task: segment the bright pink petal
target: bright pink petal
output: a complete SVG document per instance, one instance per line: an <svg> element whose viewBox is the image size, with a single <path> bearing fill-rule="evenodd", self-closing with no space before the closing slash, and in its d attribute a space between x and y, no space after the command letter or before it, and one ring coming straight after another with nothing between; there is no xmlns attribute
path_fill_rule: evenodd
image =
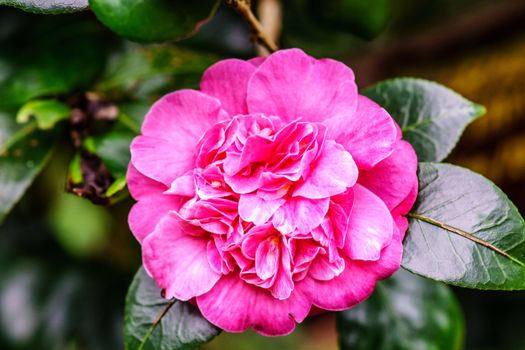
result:
<svg viewBox="0 0 525 350"><path fill-rule="evenodd" d="M194 145L184 143L175 141L170 141L158 138L146 136L137 136L133 141L131 145L131 161L138 171L147 176L168 186L176 179L194 168L195 164Z"/></svg>
<svg viewBox="0 0 525 350"><path fill-rule="evenodd" d="M184 143L191 143L193 147L196 146L198 141L206 131L219 121L228 119L228 115L221 107L220 101L201 92L193 90L180 90L164 96L155 103L148 112L142 125L141 131L143 135L170 140L174 140L181 144ZM176 148L173 151L179 152Z"/></svg>
<svg viewBox="0 0 525 350"><path fill-rule="evenodd" d="M202 238L186 231L192 227L188 225L181 225L180 219L172 215L165 217L155 229L154 233L146 238L143 243L143 262L147 270L155 280L160 288L165 289L167 299L174 297L185 301L208 292L216 283L221 275L213 270L208 262L207 249L208 238ZM199 229L194 227L195 231Z"/></svg>
<svg viewBox="0 0 525 350"><path fill-rule="evenodd" d="M354 82L354 75L350 68L339 62L328 59L317 60L307 55L299 49L279 50L267 58L253 75L248 85L247 103L249 112L280 116L285 121L290 121L300 118L306 121L321 121L333 117L345 115L352 115L356 109L357 88Z"/></svg>
<svg viewBox="0 0 525 350"><path fill-rule="evenodd" d="M227 332L243 332L250 328L264 335L270 336L285 335L291 333L295 327L295 322L301 322L308 314L311 304L304 294L295 290L287 300L277 300L268 291L244 282L234 272L221 278L209 293L197 297L197 304L204 317L209 321Z"/></svg>
<svg viewBox="0 0 525 350"><path fill-rule="evenodd" d="M335 259L333 262L330 262L327 255L321 255L316 258L312 263L309 269L309 273L311 277L317 280L325 281L330 280L340 275L343 271L345 267L345 263L344 259L340 258Z"/></svg>
<svg viewBox="0 0 525 350"><path fill-rule="evenodd" d="M352 208L354 201L354 193L353 189L348 189L347 191L331 198L330 206L328 215L329 215L333 227L335 243L338 248L343 248L346 239Z"/></svg>
<svg viewBox="0 0 525 350"><path fill-rule="evenodd" d="M361 172L358 182L366 187L382 199L387 205L391 211L397 206L416 188L416 192L412 194L411 198L415 199L415 195L417 195L417 157L411 145L405 141L398 141L393 152L390 156L379 163L371 169ZM409 210L413 204L413 200L406 203Z"/></svg>
<svg viewBox="0 0 525 350"><path fill-rule="evenodd" d="M327 140L324 144L323 150L314 164L307 179L297 187L292 196L300 196L313 199L326 198L345 192L347 188L351 187L356 183L358 176L358 169L351 155L340 145L331 140Z"/></svg>
<svg viewBox="0 0 525 350"><path fill-rule="evenodd" d="M255 57L248 60L246 61L248 62L256 67L258 67L265 61L267 57L266 57L258 56L260 57Z"/></svg>
<svg viewBox="0 0 525 350"><path fill-rule="evenodd" d="M179 177L173 181L171 185L169 190L168 190L163 193L182 196L191 197L195 196L195 185L193 173L194 172L190 172L184 175Z"/></svg>
<svg viewBox="0 0 525 350"><path fill-rule="evenodd" d="M141 173L130 163L128 167L126 178L129 191L132 197L137 200L155 193L160 193L164 192L167 188L166 186L146 176Z"/></svg>
<svg viewBox="0 0 525 350"><path fill-rule="evenodd" d="M220 120L227 118L227 113L221 109L219 101L200 92L191 90L182 90L164 96L154 104L146 116L142 128L142 135L135 138L131 146L132 163L141 173L153 179L161 182L169 186L173 180L195 167L196 147L198 142L205 132Z"/></svg>
<svg viewBox="0 0 525 350"><path fill-rule="evenodd" d="M381 199L361 185L357 185L353 187L354 193L354 200L350 217L344 249L345 253L352 259L359 260L371 260L375 261L379 259L381 255L381 251L389 244L392 238L394 225L392 217L387 207Z"/></svg>
<svg viewBox="0 0 525 350"><path fill-rule="evenodd" d="M248 222L252 222L257 225L261 225L267 222L271 217L285 201L283 198L272 200L265 200L261 198L256 194L245 194L241 196L239 202L239 215L243 220Z"/></svg>
<svg viewBox="0 0 525 350"><path fill-rule="evenodd" d="M320 225L328 210L329 204L329 199L327 198L315 200L299 197L295 197L287 200L275 213L272 220L273 225L276 229L285 234L290 233L297 229L301 233L307 233L311 231L315 228Z"/></svg>
<svg viewBox="0 0 525 350"><path fill-rule="evenodd" d="M137 240L141 242L149 235L152 233L156 226L161 220L165 216L172 210L177 210L181 207L183 200L181 197L168 195L164 195L160 192L152 192L149 196L141 198L138 202L134 204L129 213L128 218L128 223L132 232Z"/></svg>
<svg viewBox="0 0 525 350"><path fill-rule="evenodd" d="M377 279L384 279L389 277L400 268L401 261L403 253L402 236L399 230L395 224L393 232L394 231L392 239L390 244L386 247L385 247L381 253L381 257L378 261L372 262L367 263L362 266L370 272L378 275Z"/></svg>
<svg viewBox="0 0 525 350"><path fill-rule="evenodd" d="M389 114L382 108L369 99L363 96L359 96L357 100L358 104L357 113L345 115L343 118L334 118L325 122L328 127L329 137L334 139L351 153L359 168L368 168L372 167L382 160L389 156L393 151L398 135L396 124Z"/></svg>
<svg viewBox="0 0 525 350"><path fill-rule="evenodd" d="M328 281L320 281L308 276L301 282L297 285L295 290L299 290L306 294L312 301L314 305L323 309L328 310L337 311L347 309L364 300L372 293L375 287L377 276L373 271L369 271L364 269L361 264L353 262L350 260L345 260L345 267L342 273L338 276Z"/></svg>
<svg viewBox="0 0 525 350"><path fill-rule="evenodd" d="M280 252L279 241L275 241L271 239L267 239L261 242L260 242L257 248L255 258L255 266L256 272L259 277L264 280L274 276L277 272L279 265L280 256Z"/></svg>
<svg viewBox="0 0 525 350"><path fill-rule="evenodd" d="M219 62L213 65L204 72L201 82L201 91L220 100L223 108L232 116L247 113L246 97L248 82L255 69L254 65L245 61L237 59L227 59Z"/></svg>

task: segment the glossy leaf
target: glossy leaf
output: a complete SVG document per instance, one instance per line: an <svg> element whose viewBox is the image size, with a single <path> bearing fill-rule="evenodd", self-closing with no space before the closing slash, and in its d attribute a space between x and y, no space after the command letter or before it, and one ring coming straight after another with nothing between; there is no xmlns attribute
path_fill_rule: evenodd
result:
<svg viewBox="0 0 525 350"><path fill-rule="evenodd" d="M139 101L118 105L120 110L132 117L138 114L139 118L142 118L153 102L164 94L182 88L198 88L201 76L205 69L218 60L217 56L200 53L171 45L140 45L132 43L127 43L122 50L117 51L110 59L107 67L102 77L97 85L96 90L118 98L123 97Z"/></svg>
<svg viewBox="0 0 525 350"><path fill-rule="evenodd" d="M215 8L216 0L202 0L198 1L184 0L173 1L169 0L152 0L148 1L138 0L117 0L113 1L101 0L89 0L90 7L95 13L98 19L113 31L126 38L141 42L159 42L184 38L194 33L202 23L210 17Z"/></svg>
<svg viewBox="0 0 525 350"><path fill-rule="evenodd" d="M503 192L487 179L466 169L448 164L420 163L418 175L419 179L419 193L417 201L410 214L409 229L404 242L404 253L402 266L413 272L426 277L459 286L472 288L502 290L525 290L525 223L515 207Z"/></svg>
<svg viewBox="0 0 525 350"><path fill-rule="evenodd" d="M32 199L22 208L13 212L0 230L0 349L34 350L55 349L110 350L123 349L122 329L123 301L129 276L110 263L101 264L102 259L82 262L67 255L57 246L49 229L48 220L40 202Z"/></svg>
<svg viewBox="0 0 525 350"><path fill-rule="evenodd" d="M463 317L458 303L453 293L447 286L416 276L405 271L401 270L387 280L379 282L371 297L357 306L337 314L337 326L340 349L345 350L376 350L441 349L456 350L461 349L464 332Z"/></svg>
<svg viewBox="0 0 525 350"><path fill-rule="evenodd" d="M41 129L51 129L58 121L69 118L70 112L70 108L66 105L56 100L35 100L27 103L21 107L17 114L16 119L18 123L26 123L32 118L35 118L37 127Z"/></svg>
<svg viewBox="0 0 525 350"><path fill-rule="evenodd" d="M0 223L22 196L46 163L49 158L54 142L52 135L42 131L37 130L33 124L28 124L23 128L18 130L4 139L0 147ZM9 118L9 115L1 114L0 118Z"/></svg>
<svg viewBox="0 0 525 350"><path fill-rule="evenodd" d="M135 135L128 132L116 131L112 131L96 137L93 140L95 149L94 152L101 158L108 169L114 177L119 177L125 175L131 158L130 151L130 145L132 140Z"/></svg>
<svg viewBox="0 0 525 350"><path fill-rule="evenodd" d="M26 11L37 13L47 13L51 14L62 13L74 12L88 9L88 0L0 0L0 5L6 5L16 7Z"/></svg>
<svg viewBox="0 0 525 350"><path fill-rule="evenodd" d="M410 142L416 151L419 160L438 162L446 158L456 144L467 125L485 113L485 108L471 102L449 89L436 83L420 79L408 78L401 78L381 82L365 90L363 94L369 97L388 111L397 122L403 131L403 138Z"/></svg>
<svg viewBox="0 0 525 350"><path fill-rule="evenodd" d="M161 291L141 266L131 285L126 298L125 315L125 338L126 350L148 349L163 350L173 350L193 348L209 341L221 331L204 319L196 307L189 303L174 300L170 301L161 297ZM159 320L154 327L154 320Z"/></svg>
<svg viewBox="0 0 525 350"><path fill-rule="evenodd" d="M5 108L19 107L30 100L43 96L69 93L76 90L86 89L99 75L103 69L109 47L113 42L104 37L104 31L92 21L87 20L78 14L72 14L57 16L42 16L9 9L0 13L0 26L5 25L4 35L0 36L0 107Z"/></svg>
<svg viewBox="0 0 525 350"><path fill-rule="evenodd" d="M377 0L373 1L365 0L334 0L328 1L308 0L308 6L313 17L318 19L326 26L350 32L366 39L372 39L381 33L385 28L388 22L390 16L391 0Z"/></svg>

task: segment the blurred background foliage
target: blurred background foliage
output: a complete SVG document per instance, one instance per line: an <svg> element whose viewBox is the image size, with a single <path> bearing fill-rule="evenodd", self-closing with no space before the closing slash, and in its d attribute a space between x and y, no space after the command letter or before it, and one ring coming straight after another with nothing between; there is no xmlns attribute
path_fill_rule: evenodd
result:
<svg viewBox="0 0 525 350"><path fill-rule="evenodd" d="M124 293L140 263L140 248L127 227L126 217L132 202L124 187L125 170L130 157L128 147L151 103L167 92L181 88L198 88L201 73L211 64L224 57L250 58L256 54L247 25L231 9L220 5L212 19L191 39L165 44L139 44L124 40L104 27L91 11L45 16L0 5L0 194L0 221L6 219L0 228L0 349L122 349ZM314 56L338 58L353 68L361 88L393 76L416 76L434 80L487 107L488 115L473 123L448 161L471 168L497 183L525 213L525 0L406 0L349 1L283 0L283 23L280 47L300 47ZM465 316L465 348L478 350L525 349L524 328L525 293L487 292L453 289ZM288 337L266 338L250 332L243 334L222 334L203 347L207 349L337 349L335 315L327 314L309 319ZM359 309L346 321L357 327L369 313ZM10 199L17 198L31 186L7 218L2 214L9 209ZM374 346L378 349L403 349L394 341ZM429 303L438 303L448 295L428 293ZM418 307L418 300L402 300L408 309ZM387 292L396 286L394 281L379 288ZM443 326L462 327L459 312L454 324ZM83 196L107 207L97 206L77 196ZM38 129L57 123L52 131Z"/></svg>

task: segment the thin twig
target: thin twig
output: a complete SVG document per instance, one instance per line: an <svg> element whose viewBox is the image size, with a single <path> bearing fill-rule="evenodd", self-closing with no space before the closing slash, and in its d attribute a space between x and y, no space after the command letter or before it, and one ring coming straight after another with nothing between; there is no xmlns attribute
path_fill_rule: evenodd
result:
<svg viewBox="0 0 525 350"><path fill-rule="evenodd" d="M264 30L267 34L270 39L274 42L278 42L282 27L282 5L281 0L258 0L257 5L257 16ZM268 56L270 53L266 48L261 45L258 45L258 54L261 56Z"/></svg>
<svg viewBox="0 0 525 350"><path fill-rule="evenodd" d="M278 48L274 41L265 32L263 27L253 13L251 9L251 5L249 0L225 0L226 4L234 9L241 14L244 19L249 25L254 35L258 42L266 48L270 52L274 52L278 50Z"/></svg>

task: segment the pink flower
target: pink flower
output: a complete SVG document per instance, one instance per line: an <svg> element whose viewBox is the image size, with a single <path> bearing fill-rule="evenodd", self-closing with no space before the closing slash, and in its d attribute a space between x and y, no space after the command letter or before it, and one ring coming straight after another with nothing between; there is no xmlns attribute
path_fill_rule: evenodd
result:
<svg viewBox="0 0 525 350"><path fill-rule="evenodd" d="M283 335L291 332L309 313L312 306L327 310L346 309L366 299L374 289L377 280L388 277L399 268L402 252L402 239L407 228L406 214L413 204L417 192L416 157L411 145L401 139L400 129L386 111L365 97L358 95L353 72L343 64L329 59L316 60L297 49L278 51L265 60L224 60L210 67L203 76L200 91L182 90L166 95L153 105L142 126L142 135L136 137L131 146L132 159L128 174L129 190L137 201L129 215L131 230L142 245L144 266L169 299L194 300L205 318L225 331L240 332L250 327L263 335Z"/></svg>

